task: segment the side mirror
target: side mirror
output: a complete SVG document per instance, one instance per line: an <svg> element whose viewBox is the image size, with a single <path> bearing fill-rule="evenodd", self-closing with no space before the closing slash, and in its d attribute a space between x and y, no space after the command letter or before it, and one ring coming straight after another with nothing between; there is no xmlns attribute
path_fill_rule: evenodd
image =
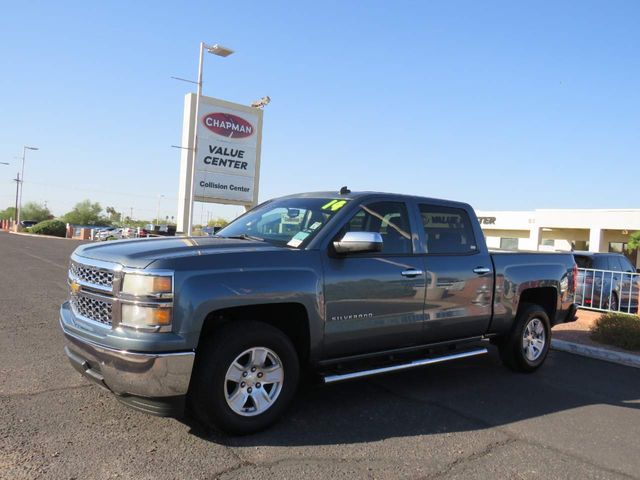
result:
<svg viewBox="0 0 640 480"><path fill-rule="evenodd" d="M379 232L348 232L339 240L333 242L333 246L336 252L340 254L362 253L373 252L378 252L382 251L383 245L383 240Z"/></svg>

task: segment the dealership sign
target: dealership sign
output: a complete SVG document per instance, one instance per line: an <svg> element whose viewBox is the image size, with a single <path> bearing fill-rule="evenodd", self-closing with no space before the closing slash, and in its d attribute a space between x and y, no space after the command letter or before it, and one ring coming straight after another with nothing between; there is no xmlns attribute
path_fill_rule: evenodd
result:
<svg viewBox="0 0 640 480"><path fill-rule="evenodd" d="M255 183L257 170L259 133L262 111L239 105L230 107L226 101L223 105L213 99L201 98L199 114L195 171L195 196L198 201L221 201L244 202L251 205L254 201Z"/></svg>
<svg viewBox="0 0 640 480"><path fill-rule="evenodd" d="M239 116L228 113L215 112L217 113L210 113L203 117L202 122L204 126L213 132L219 135L231 138L244 138L252 135L254 131L254 126L243 118Z"/></svg>
<svg viewBox="0 0 640 480"><path fill-rule="evenodd" d="M242 205L249 207L256 205L258 200L258 189L262 120L262 110L209 97L200 97L197 124L197 147L195 151L193 192L195 201ZM180 207L178 228L186 224L185 217L191 208L188 198L191 186L191 161L193 154L193 124L196 96L188 93L185 100L183 139L182 146L189 146L184 149L181 161L181 176L179 196Z"/></svg>

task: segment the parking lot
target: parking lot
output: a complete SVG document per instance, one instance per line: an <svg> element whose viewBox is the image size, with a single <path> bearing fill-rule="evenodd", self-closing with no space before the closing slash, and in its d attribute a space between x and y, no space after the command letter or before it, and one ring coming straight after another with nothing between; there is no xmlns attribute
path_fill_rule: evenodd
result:
<svg viewBox="0 0 640 480"><path fill-rule="evenodd" d="M0 478L135 478L146 479L175 478L332 478L640 478L640 370L552 351L546 365L534 375L517 374L504 369L495 355L429 367L425 369L329 386L305 386L283 420L265 433L233 439L203 430L186 420L152 417L129 409L75 372L65 359L57 315L58 306L66 298L66 259L78 243L66 240L37 238L0 233L0 301L2 334L0 338Z"/></svg>

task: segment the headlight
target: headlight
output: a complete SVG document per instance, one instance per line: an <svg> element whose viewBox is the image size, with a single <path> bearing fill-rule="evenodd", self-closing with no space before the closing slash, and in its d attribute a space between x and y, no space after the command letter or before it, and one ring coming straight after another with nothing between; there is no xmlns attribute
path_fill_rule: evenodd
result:
<svg viewBox="0 0 640 480"><path fill-rule="evenodd" d="M120 322L121 326L165 332L171 331L172 317L173 280L171 273L149 275L126 272L123 277L121 292L121 317Z"/></svg>
<svg viewBox="0 0 640 480"><path fill-rule="evenodd" d="M170 326L172 321L171 308L167 306L142 306L131 304L122 304L121 317L121 325L137 328L153 328Z"/></svg>
<svg viewBox="0 0 640 480"><path fill-rule="evenodd" d="M132 273L125 273L122 289L122 293L138 296L158 296L162 297L172 293L172 276L143 275Z"/></svg>

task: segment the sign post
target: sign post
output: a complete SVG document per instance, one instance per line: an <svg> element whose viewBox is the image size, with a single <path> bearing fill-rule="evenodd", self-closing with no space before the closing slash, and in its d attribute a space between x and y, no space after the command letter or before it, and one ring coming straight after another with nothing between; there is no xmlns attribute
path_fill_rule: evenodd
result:
<svg viewBox="0 0 640 480"><path fill-rule="evenodd" d="M184 148L181 155L178 214L178 231L186 233L190 232L194 201L225 204L240 205L250 208L257 204L258 199L263 110L208 97L200 96L190 93L185 96L182 139ZM197 111L197 120L194 124Z"/></svg>

